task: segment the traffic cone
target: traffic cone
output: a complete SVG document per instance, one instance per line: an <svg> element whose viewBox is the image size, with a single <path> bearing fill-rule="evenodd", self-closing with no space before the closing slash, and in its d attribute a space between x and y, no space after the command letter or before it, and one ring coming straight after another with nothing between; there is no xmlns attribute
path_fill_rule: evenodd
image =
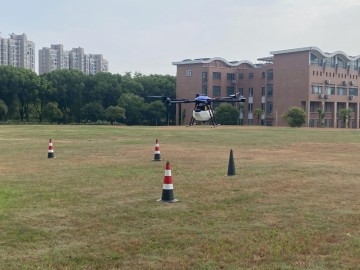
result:
<svg viewBox="0 0 360 270"><path fill-rule="evenodd" d="M233 154L233 150L231 148L230 153L228 168L228 172L227 174L228 176L232 176L236 175L235 170L235 166Z"/></svg>
<svg viewBox="0 0 360 270"><path fill-rule="evenodd" d="M172 178L169 161L167 161L166 166L164 180L162 195L162 198L157 201L167 202L174 203L172 202L176 202L179 200L174 199L173 190L173 185Z"/></svg>
<svg viewBox="0 0 360 270"><path fill-rule="evenodd" d="M155 152L153 161L159 161L163 160L161 158L160 152L160 149L158 141L158 139L156 139L155 146Z"/></svg>
<svg viewBox="0 0 360 270"><path fill-rule="evenodd" d="M49 139L48 152L48 158L54 158L54 151L52 141L53 140Z"/></svg>

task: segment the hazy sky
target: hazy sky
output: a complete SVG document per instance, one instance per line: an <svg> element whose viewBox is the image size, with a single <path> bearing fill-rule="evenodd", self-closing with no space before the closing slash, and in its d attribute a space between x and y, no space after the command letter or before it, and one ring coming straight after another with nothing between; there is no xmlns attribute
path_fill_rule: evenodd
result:
<svg viewBox="0 0 360 270"><path fill-rule="evenodd" d="M258 58L270 56L270 51L315 46L326 52L341 50L350 55L360 55L359 15L360 11L360 0L204 0L67 0L56 1L46 0L25 0L9 1L1 0L0 36L7 38L10 33L20 34L25 33L31 41L35 42L37 59L39 49L55 44L63 44L66 51L78 47L85 48L85 53L102 54L109 62L109 71L113 73L138 72L145 74L176 74L176 68L172 62L190 58L222 57L229 61L248 60L255 63Z"/></svg>

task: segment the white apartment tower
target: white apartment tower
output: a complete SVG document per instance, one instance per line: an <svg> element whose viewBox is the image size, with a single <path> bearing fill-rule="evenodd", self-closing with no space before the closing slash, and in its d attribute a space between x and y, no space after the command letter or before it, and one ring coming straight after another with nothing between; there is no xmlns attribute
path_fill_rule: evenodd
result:
<svg viewBox="0 0 360 270"><path fill-rule="evenodd" d="M69 61L70 69L76 69L85 73L85 56L84 49L80 47L78 48L73 48L70 52L69 57Z"/></svg>
<svg viewBox="0 0 360 270"><path fill-rule="evenodd" d="M39 51L39 74L50 72L54 70L60 69L69 68L69 53L64 51L63 46L64 45L59 44L57 45L51 45L51 48L44 48L40 50Z"/></svg>
<svg viewBox="0 0 360 270"><path fill-rule="evenodd" d="M64 51L63 45L51 45L51 48L44 48L39 51L39 74L50 72L54 70L61 69L75 69L80 71L86 74L95 74L101 72L108 72L108 61L104 59L101 54L85 54L83 48L74 48L70 51Z"/></svg>
<svg viewBox="0 0 360 270"><path fill-rule="evenodd" d="M85 73L88 74L95 74L101 72L107 72L108 70L108 61L104 59L102 54L88 54L86 55L85 56Z"/></svg>
<svg viewBox="0 0 360 270"><path fill-rule="evenodd" d="M26 34L18 35L10 34L10 38L6 39L0 37L0 65L7 65L29 69L35 72L35 43L27 40Z"/></svg>

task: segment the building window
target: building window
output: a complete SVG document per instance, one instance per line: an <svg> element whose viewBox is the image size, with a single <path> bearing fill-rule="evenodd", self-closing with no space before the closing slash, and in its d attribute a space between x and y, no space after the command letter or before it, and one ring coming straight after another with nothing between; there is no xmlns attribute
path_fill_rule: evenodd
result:
<svg viewBox="0 0 360 270"><path fill-rule="evenodd" d="M262 76L260 77L265 78L265 72L262 72Z"/></svg>
<svg viewBox="0 0 360 270"><path fill-rule="evenodd" d="M330 103L325 103L325 112L327 113L331 113L332 111L332 104Z"/></svg>
<svg viewBox="0 0 360 270"><path fill-rule="evenodd" d="M186 70L186 75L187 77L191 77L192 75L192 70Z"/></svg>
<svg viewBox="0 0 360 270"><path fill-rule="evenodd" d="M347 63L346 63L338 58L337 60L338 62L338 66L343 68L344 69L348 68L347 67Z"/></svg>
<svg viewBox="0 0 360 270"><path fill-rule="evenodd" d="M228 86L227 89L227 96L229 96L235 94L235 88L233 87Z"/></svg>
<svg viewBox="0 0 360 270"><path fill-rule="evenodd" d="M203 85L202 88L202 95L205 95L206 97L207 93L207 85Z"/></svg>
<svg viewBox="0 0 360 270"><path fill-rule="evenodd" d="M328 95L335 95L335 87L326 86L325 89L325 94Z"/></svg>
<svg viewBox="0 0 360 270"><path fill-rule="evenodd" d="M356 96L358 96L358 89L356 88L349 88L349 95Z"/></svg>
<svg viewBox="0 0 360 270"><path fill-rule="evenodd" d="M347 88L343 87L337 87L337 95L338 95L342 96L347 95Z"/></svg>
<svg viewBox="0 0 360 270"><path fill-rule="evenodd" d="M206 72L202 72L202 81L205 82L208 80L208 73Z"/></svg>
<svg viewBox="0 0 360 270"><path fill-rule="evenodd" d="M253 110L253 103L248 103L248 112L252 112Z"/></svg>
<svg viewBox="0 0 360 270"><path fill-rule="evenodd" d="M243 88L239 88L239 95L242 96L244 95L244 89Z"/></svg>
<svg viewBox="0 0 360 270"><path fill-rule="evenodd" d="M310 102L310 112L315 112L315 103L314 102Z"/></svg>
<svg viewBox="0 0 360 270"><path fill-rule="evenodd" d="M261 103L261 110L264 111L265 111L265 103Z"/></svg>
<svg viewBox="0 0 360 270"><path fill-rule="evenodd" d="M321 66L323 61L322 60L312 53L311 54L311 65L316 65Z"/></svg>
<svg viewBox="0 0 360 270"><path fill-rule="evenodd" d="M248 90L248 94L249 98L251 96L253 96L253 88L249 88Z"/></svg>
<svg viewBox="0 0 360 270"><path fill-rule="evenodd" d="M273 80L273 71L274 70L271 69L267 70L267 80Z"/></svg>
<svg viewBox="0 0 360 270"><path fill-rule="evenodd" d="M267 102L266 105L266 113L271 114L273 109L273 105L272 102Z"/></svg>
<svg viewBox="0 0 360 270"><path fill-rule="evenodd" d="M221 87L219 86L213 86L213 97L220 97L221 95Z"/></svg>
<svg viewBox="0 0 360 270"><path fill-rule="evenodd" d="M235 81L235 74L233 73L227 73L227 80L233 81L234 79Z"/></svg>
<svg viewBox="0 0 360 270"><path fill-rule="evenodd" d="M267 91L265 92L267 92L267 96L270 97L274 96L273 95L273 85L272 84L268 84L266 87Z"/></svg>
<svg viewBox="0 0 360 270"><path fill-rule="evenodd" d="M239 79L244 79L244 74L243 73L239 73L239 77L238 75Z"/></svg>
<svg viewBox="0 0 360 270"><path fill-rule="evenodd" d="M249 73L249 79L253 79L254 77L254 73Z"/></svg>
<svg viewBox="0 0 360 270"><path fill-rule="evenodd" d="M321 94L322 92L322 86L316 85L312 85L312 94Z"/></svg>
<svg viewBox="0 0 360 270"><path fill-rule="evenodd" d="M220 81L221 77L221 73L219 72L213 72L213 79L219 79Z"/></svg>
<svg viewBox="0 0 360 270"><path fill-rule="evenodd" d="M262 87L262 96L265 96L265 87Z"/></svg>

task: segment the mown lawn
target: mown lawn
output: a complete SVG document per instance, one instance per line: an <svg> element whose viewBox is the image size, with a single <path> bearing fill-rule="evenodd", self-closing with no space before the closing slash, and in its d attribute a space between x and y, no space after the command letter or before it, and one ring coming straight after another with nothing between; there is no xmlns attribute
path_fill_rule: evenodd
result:
<svg viewBox="0 0 360 270"><path fill-rule="evenodd" d="M183 127L122 127L100 126L0 126L0 269L360 269L360 131L347 129L304 129L255 127L221 127L213 129L207 126ZM161 197L165 166L168 159L171 167L175 198L180 201L172 204L156 201ZM234 153L236 176L226 176L231 148ZM155 139L159 139L162 161L153 161ZM56 159L47 159L48 142L52 138Z"/></svg>

